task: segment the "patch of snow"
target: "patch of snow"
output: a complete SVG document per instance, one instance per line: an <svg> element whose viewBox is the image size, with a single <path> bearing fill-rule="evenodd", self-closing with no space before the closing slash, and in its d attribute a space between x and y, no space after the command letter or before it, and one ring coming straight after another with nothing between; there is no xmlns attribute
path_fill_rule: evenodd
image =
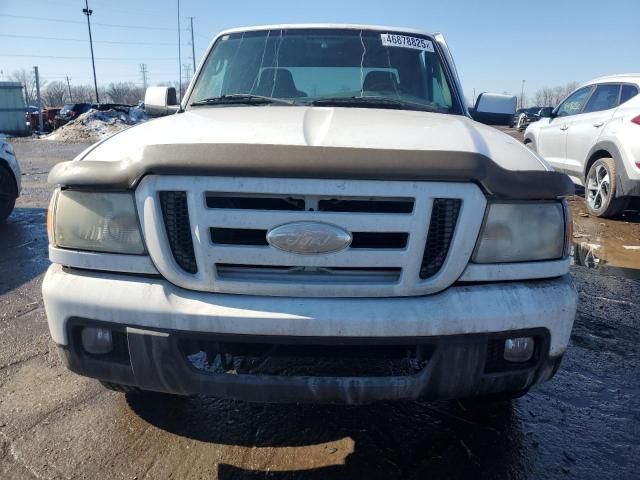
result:
<svg viewBox="0 0 640 480"><path fill-rule="evenodd" d="M54 131L42 139L51 140L74 143L96 142L106 137L119 132L133 125L146 121L147 117L143 109L136 107L131 109L127 112L113 109L101 111L92 109Z"/></svg>

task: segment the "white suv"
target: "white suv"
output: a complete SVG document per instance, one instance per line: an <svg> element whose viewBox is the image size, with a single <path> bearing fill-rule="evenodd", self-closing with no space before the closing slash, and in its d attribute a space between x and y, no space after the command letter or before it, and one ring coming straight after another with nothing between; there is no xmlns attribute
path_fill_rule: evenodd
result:
<svg viewBox="0 0 640 480"><path fill-rule="evenodd" d="M588 210L595 216L608 217L615 216L624 210L630 198L640 196L640 94L640 74L625 74L599 78L586 83L573 92L552 112L551 116L534 123L527 128L524 141L558 170L566 173L577 183L585 186L585 197Z"/></svg>

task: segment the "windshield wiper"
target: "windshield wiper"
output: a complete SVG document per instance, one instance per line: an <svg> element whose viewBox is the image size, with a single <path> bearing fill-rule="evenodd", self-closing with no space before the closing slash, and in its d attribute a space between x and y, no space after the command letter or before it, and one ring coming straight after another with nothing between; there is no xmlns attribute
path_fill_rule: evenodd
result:
<svg viewBox="0 0 640 480"><path fill-rule="evenodd" d="M227 94L217 97L211 97L196 101L191 103L190 106L218 105L223 104L253 104L257 105L264 104L280 104L293 105L294 101L279 98L243 93L237 93L235 94Z"/></svg>
<svg viewBox="0 0 640 480"><path fill-rule="evenodd" d="M371 96L360 96L342 97L322 98L310 101L309 104L316 106L353 106L357 107L364 106L373 107L392 108L418 110L434 112L443 112L443 110L438 108L416 102L414 102L382 96Z"/></svg>

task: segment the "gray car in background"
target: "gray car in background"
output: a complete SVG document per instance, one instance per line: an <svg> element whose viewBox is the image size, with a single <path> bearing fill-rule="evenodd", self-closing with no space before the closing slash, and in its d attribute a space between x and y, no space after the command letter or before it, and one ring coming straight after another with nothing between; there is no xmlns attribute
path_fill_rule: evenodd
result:
<svg viewBox="0 0 640 480"><path fill-rule="evenodd" d="M21 189L21 182L20 184L21 173L12 145L8 142L0 140L0 222L4 221L11 213Z"/></svg>

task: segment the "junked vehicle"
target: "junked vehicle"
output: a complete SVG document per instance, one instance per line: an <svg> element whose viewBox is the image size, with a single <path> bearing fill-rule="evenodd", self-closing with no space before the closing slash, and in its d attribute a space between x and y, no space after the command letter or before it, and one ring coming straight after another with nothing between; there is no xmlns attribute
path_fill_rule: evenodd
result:
<svg viewBox="0 0 640 480"><path fill-rule="evenodd" d="M525 133L525 144L541 155L555 168L568 174L578 185L584 185L586 205L590 214L600 217L613 217L623 212L631 198L640 196L640 94L640 74L625 74L599 78L585 83L573 92L547 117L529 126Z"/></svg>
<svg viewBox="0 0 640 480"><path fill-rule="evenodd" d="M53 124L54 129L56 129L72 120L76 118L80 115L89 111L94 105L90 103L71 103L69 104L65 104L59 112L55 116Z"/></svg>
<svg viewBox="0 0 640 480"><path fill-rule="evenodd" d="M0 139L0 222L6 220L13 210L15 205L15 202L21 191L21 172L13 147L10 142Z"/></svg>
<svg viewBox="0 0 640 480"><path fill-rule="evenodd" d="M539 120L541 118L549 117L553 107L542 107L536 106L522 109L514 115L511 126L516 128L520 131L524 131L529 124Z"/></svg>
<svg viewBox="0 0 640 480"><path fill-rule="evenodd" d="M554 375L568 344L576 309L576 291L568 273L571 221L564 198L573 192L573 183L512 137L470 119L454 65L443 35L397 28L347 25L289 25L223 31L211 44L181 104L177 106L174 89L152 86L145 95L146 112L165 116L120 132L52 170L49 181L57 185L49 213L50 266L42 287L50 331L68 368L122 391L155 391L183 395L202 393L261 402L319 402L356 404L403 399L438 399L496 395L517 396ZM482 111L490 115L492 103L488 94Z"/></svg>

